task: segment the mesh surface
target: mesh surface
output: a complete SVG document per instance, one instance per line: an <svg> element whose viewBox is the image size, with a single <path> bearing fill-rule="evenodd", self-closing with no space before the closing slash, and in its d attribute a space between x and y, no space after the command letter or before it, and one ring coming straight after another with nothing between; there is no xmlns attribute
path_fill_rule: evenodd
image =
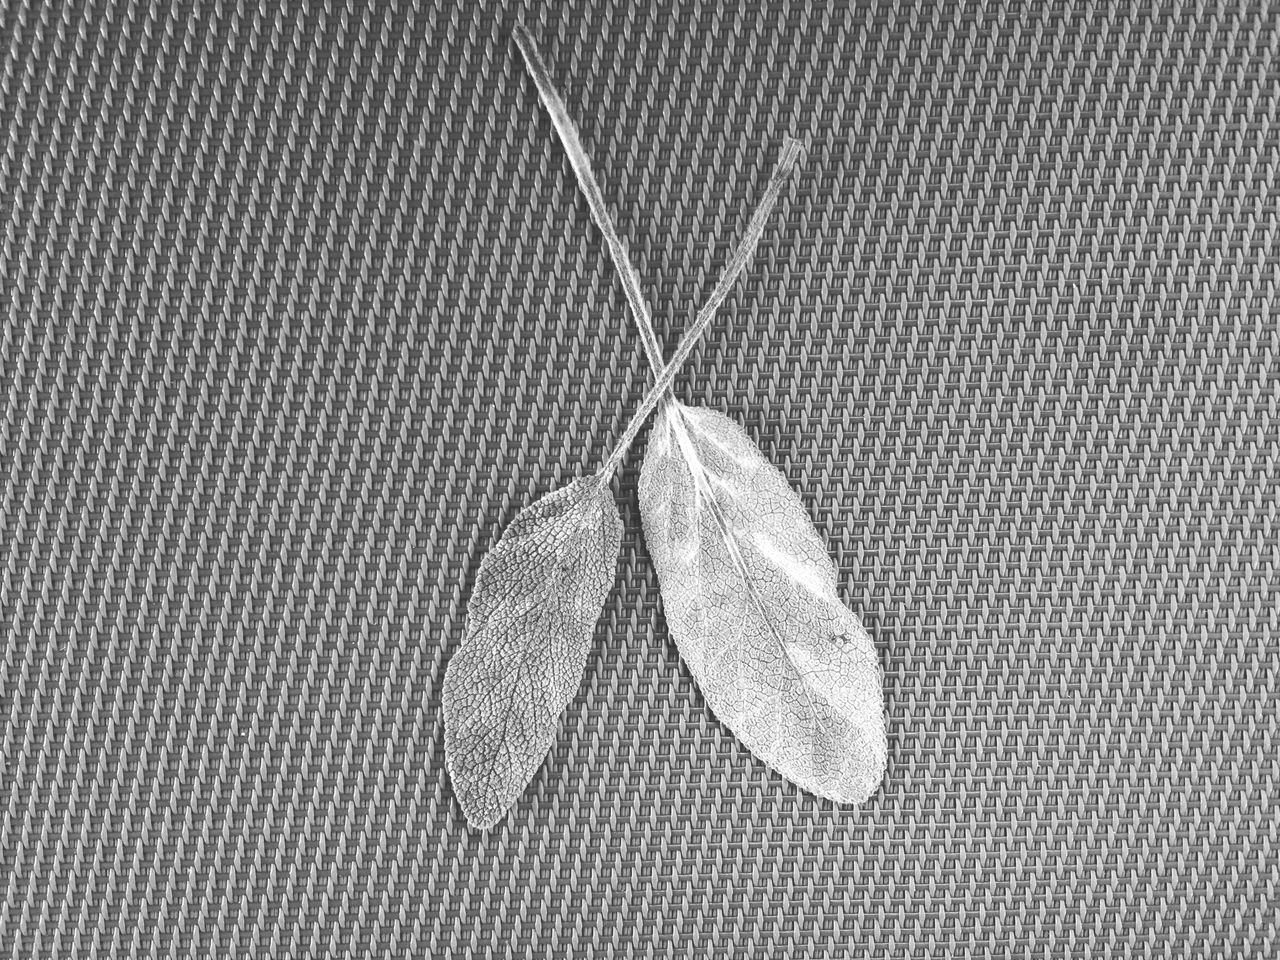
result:
<svg viewBox="0 0 1280 960"><path fill-rule="evenodd" d="M1212 4L975 6L638 10L624 5L524 14L565 92L643 278L668 350L712 283L788 131L809 139L809 158L765 235L760 258L688 365L677 392L736 417L801 491L884 660L891 760L883 789L861 810L839 809L799 792L758 764L708 712L667 635L635 508L636 457L617 483L627 536L585 678L548 761L500 829L468 832L444 772L440 688L479 558L522 504L595 465L649 380L622 293L536 95L506 41L518 11L255 5L105 3L90 9L0 1L0 399L0 762L0 954L17 957L664 956L1274 957L1280 860L1277 740L1277 360L1280 355L1280 26L1273 11Z"/></svg>

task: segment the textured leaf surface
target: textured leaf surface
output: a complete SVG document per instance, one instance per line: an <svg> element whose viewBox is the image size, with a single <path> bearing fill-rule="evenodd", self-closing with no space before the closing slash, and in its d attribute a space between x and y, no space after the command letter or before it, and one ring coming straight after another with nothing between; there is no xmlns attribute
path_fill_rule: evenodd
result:
<svg viewBox="0 0 1280 960"><path fill-rule="evenodd" d="M448 664L443 693L447 764L456 795L471 825L485 829L496 823L528 784L553 743L561 713L580 685L595 624L614 579L622 525L608 487L593 477L578 480L536 501L517 516L482 562L468 607L465 639Z"/></svg>
<svg viewBox="0 0 1280 960"><path fill-rule="evenodd" d="M840 602L836 590L836 570L798 495L737 424L719 413L669 401L656 419L641 474L639 494L646 541L658 574L667 623L681 653L715 714L762 760L804 789L842 803L861 803L876 789L883 776L887 751L879 665L870 638L856 616Z"/></svg>

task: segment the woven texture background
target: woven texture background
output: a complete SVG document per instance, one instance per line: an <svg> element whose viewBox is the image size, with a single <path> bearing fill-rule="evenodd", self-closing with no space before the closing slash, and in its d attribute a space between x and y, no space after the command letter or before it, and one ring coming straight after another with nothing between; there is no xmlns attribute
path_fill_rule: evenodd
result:
<svg viewBox="0 0 1280 960"><path fill-rule="evenodd" d="M49 5L0 0L0 459L0 956L182 957L844 956L1275 957L1280 863L1277 520L1280 443L1280 13L1250 6L1089 4L634 9L624 4L559 12L235 3ZM577 117L669 348L712 284L788 132L808 138L810 154L765 234L761 256L689 363L677 392L735 416L802 492L885 663L891 759L883 789L862 809L840 809L798 791L756 762L709 713L668 638L635 507L636 456L616 485L628 533L585 678L548 760L504 824L485 835L467 830L444 771L440 689L479 558L523 503L595 466L650 378L612 268L508 36L516 19L528 21Z"/></svg>

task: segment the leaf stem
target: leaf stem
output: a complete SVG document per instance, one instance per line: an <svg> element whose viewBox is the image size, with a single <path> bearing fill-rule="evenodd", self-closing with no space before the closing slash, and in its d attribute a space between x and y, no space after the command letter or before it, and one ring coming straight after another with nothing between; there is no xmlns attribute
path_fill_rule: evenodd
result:
<svg viewBox="0 0 1280 960"><path fill-rule="evenodd" d="M663 368L661 348L654 327L650 311L641 291L639 279L625 246L618 235L575 125L553 82L528 30L521 24L514 28L514 39L567 154L593 218L602 232L612 260L620 277L650 365L656 376ZM734 249L708 304L713 312L722 303L737 277L750 262L766 221L784 185L804 152L800 141L787 136L765 194L754 211L745 234Z"/></svg>
<svg viewBox="0 0 1280 960"><path fill-rule="evenodd" d="M662 368L662 355L648 306L641 292L639 280L626 248L618 235L574 124L527 29L522 24L515 27L514 40L537 87L543 103L562 142L593 217L603 234L612 259L621 279L628 303L635 318L646 354L655 372Z"/></svg>
<svg viewBox="0 0 1280 960"><path fill-rule="evenodd" d="M786 137L766 191L754 210L745 233L734 249L714 290L680 341L671 363L663 365L661 349L635 268L611 218L574 123L527 29L522 25L515 26L513 38L538 89L542 101L563 144L592 215L603 234L637 326L647 358L656 378L598 475L605 483L612 476L647 417L661 401L674 398L670 388L681 363L687 359L740 275L751 262L767 220L785 184L804 152L803 144L791 137Z"/></svg>
<svg viewBox="0 0 1280 960"><path fill-rule="evenodd" d="M692 352L740 274L751 261L766 221L783 187L803 152L802 144L793 138L787 137L765 194L752 216L745 234L735 249L711 295L681 339L669 363L661 367L655 366L656 381L647 392L599 473L606 483L623 459L629 446L654 408L667 397L672 382L680 367Z"/></svg>

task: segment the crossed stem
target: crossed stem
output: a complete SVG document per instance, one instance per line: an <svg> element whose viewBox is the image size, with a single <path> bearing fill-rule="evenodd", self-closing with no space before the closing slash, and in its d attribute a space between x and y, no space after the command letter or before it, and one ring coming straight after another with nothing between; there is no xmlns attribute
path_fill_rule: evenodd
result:
<svg viewBox="0 0 1280 960"><path fill-rule="evenodd" d="M661 349L646 300L641 292L639 279L626 248L615 227L574 124L526 27L517 25L513 38L537 87L543 103L562 142L593 217L602 232L612 260L618 272L648 360L656 381L634 414L599 473L602 482L607 482L620 464L628 448L655 406L675 401L671 385L679 369L694 348L738 278L752 260L767 219L803 153L803 145L791 136L786 137L767 188L751 217L744 235L738 241L713 291L680 340L669 363L664 364Z"/></svg>

